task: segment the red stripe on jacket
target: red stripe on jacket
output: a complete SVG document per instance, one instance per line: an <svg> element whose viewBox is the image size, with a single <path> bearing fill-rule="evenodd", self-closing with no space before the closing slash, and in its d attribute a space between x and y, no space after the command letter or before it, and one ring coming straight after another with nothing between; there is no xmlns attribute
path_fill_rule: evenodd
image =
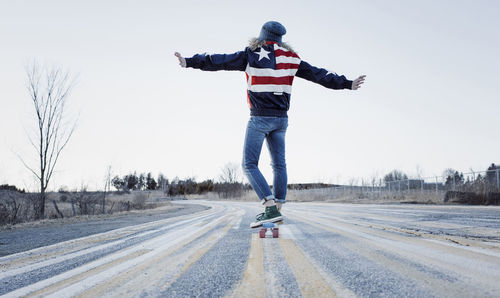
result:
<svg viewBox="0 0 500 298"><path fill-rule="evenodd" d="M277 63L276 65L276 69L297 69L299 68L299 64L291 63Z"/></svg>
<svg viewBox="0 0 500 298"><path fill-rule="evenodd" d="M294 53L289 51L285 51L280 49L276 49L275 52L275 56L282 56L298 58L300 57L298 55Z"/></svg>
<svg viewBox="0 0 500 298"><path fill-rule="evenodd" d="M275 77L263 76L252 76L252 85L262 85L266 84L281 85L292 85L293 80L294 76Z"/></svg>

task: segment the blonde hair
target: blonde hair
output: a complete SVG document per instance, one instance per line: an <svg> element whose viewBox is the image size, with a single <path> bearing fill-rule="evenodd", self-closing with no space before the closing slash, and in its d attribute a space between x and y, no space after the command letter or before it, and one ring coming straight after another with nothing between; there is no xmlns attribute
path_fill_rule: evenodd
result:
<svg viewBox="0 0 500 298"><path fill-rule="evenodd" d="M261 40L258 38L251 38L249 41L249 49L253 51L267 44L265 40ZM295 52L291 46L286 43L283 42L278 45L290 51L295 53Z"/></svg>

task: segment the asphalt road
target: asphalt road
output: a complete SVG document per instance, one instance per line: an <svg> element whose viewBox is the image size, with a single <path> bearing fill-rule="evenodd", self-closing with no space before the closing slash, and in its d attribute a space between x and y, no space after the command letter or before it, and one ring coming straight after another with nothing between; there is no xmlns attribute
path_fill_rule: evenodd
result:
<svg viewBox="0 0 500 298"><path fill-rule="evenodd" d="M13 297L26 296L79 297L143 297L147 296L176 297L300 297L500 297L500 207L431 206L419 205L360 205L317 203L289 203L284 208L285 223L280 225L280 239L259 239L256 230L248 227L260 207L255 203L193 201L193 204L208 205L210 209L134 225L74 239L6 256L0 258L0 296Z"/></svg>

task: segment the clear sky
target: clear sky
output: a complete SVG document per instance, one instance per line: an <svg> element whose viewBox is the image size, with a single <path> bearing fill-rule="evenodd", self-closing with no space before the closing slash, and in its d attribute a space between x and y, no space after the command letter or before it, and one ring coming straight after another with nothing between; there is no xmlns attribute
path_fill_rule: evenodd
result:
<svg viewBox="0 0 500 298"><path fill-rule="evenodd" d="M168 177L194 177L198 180L217 177L227 162L240 163L245 129L249 114L246 102L245 76L243 72L204 72L192 69L181 69L173 54L176 50L187 57L197 53L231 53L244 49L250 38L258 35L262 24L269 20L278 20L288 29L283 39L293 46L304 61L353 78L366 73L366 82L359 91L331 90L301 79L294 80L287 138L287 160L290 182L319 182L344 183L353 178L379 177L396 168L410 175L438 176L448 167L461 171L484 170L493 162L500 163L500 83L500 32L500 1L368 1L23 1L0 0L0 182L34 189L34 179L15 156L15 151L36 163L36 156L26 137L26 131L32 131L34 111L25 87L26 76L24 68L33 58L43 63L63 66L79 77L70 99L70 114L79 117L77 130L61 157L50 188L56 189L60 186L101 188L107 166L112 166L113 173L121 176L133 171L163 173ZM268 153L264 150L260 165L267 178L271 176Z"/></svg>

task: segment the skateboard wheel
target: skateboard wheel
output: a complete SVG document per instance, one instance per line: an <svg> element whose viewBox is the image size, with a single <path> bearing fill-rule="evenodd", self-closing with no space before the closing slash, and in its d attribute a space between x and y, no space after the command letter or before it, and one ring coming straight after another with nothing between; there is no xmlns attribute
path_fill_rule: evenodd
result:
<svg viewBox="0 0 500 298"><path fill-rule="evenodd" d="M275 228L272 230L273 238L279 238L279 229Z"/></svg>
<svg viewBox="0 0 500 298"><path fill-rule="evenodd" d="M268 229L262 228L261 228L259 232L259 237L261 238L265 238L266 230Z"/></svg>

